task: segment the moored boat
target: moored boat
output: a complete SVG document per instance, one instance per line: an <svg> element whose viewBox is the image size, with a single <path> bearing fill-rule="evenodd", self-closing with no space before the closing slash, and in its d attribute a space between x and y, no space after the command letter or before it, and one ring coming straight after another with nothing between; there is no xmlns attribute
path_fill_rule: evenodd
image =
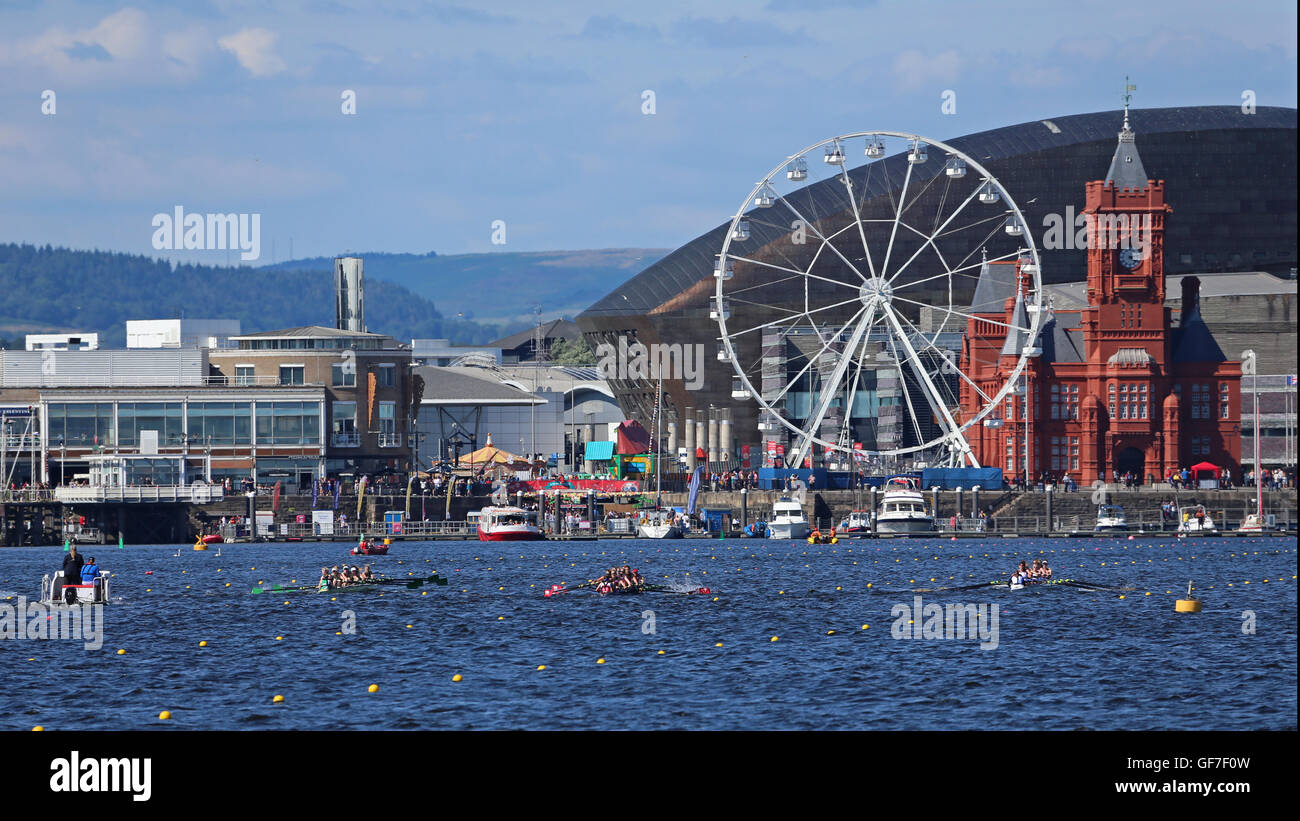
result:
<svg viewBox="0 0 1300 821"><path fill-rule="evenodd" d="M837 529L838 534L846 536L870 534L871 530L871 515L869 511L861 510L853 510L840 523Z"/></svg>
<svg viewBox="0 0 1300 821"><path fill-rule="evenodd" d="M1124 510L1120 505L1103 504L1098 507L1097 519L1093 532L1124 532L1128 530Z"/></svg>
<svg viewBox="0 0 1300 821"><path fill-rule="evenodd" d="M650 509L642 512L644 518L639 521L637 527L637 534L639 538L648 539L675 539L683 537L682 528L676 524L674 511Z"/></svg>
<svg viewBox="0 0 1300 821"><path fill-rule="evenodd" d="M876 516L875 522L876 532L883 534L908 534L933 532L934 527L934 519L927 510L925 499L918 486L916 480L908 477L894 477L885 485L880 511Z"/></svg>
<svg viewBox="0 0 1300 821"><path fill-rule="evenodd" d="M811 529L804 515L802 504L789 497L783 497L773 504L772 515L767 524L768 537L775 539L805 539L810 535Z"/></svg>
<svg viewBox="0 0 1300 821"><path fill-rule="evenodd" d="M1218 530L1207 509L1201 504L1197 504L1179 508L1178 534L1183 535L1218 535Z"/></svg>
<svg viewBox="0 0 1300 821"><path fill-rule="evenodd" d="M480 511L477 533L480 541L514 541L543 540L544 536L528 512L519 507L509 506L488 506Z"/></svg>

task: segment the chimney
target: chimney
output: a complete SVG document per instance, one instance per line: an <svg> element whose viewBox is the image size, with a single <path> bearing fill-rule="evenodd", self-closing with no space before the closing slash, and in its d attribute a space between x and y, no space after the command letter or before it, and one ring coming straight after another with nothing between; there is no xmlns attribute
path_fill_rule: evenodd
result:
<svg viewBox="0 0 1300 821"><path fill-rule="evenodd" d="M1190 275L1182 277L1181 284L1180 327L1185 327L1192 318L1199 316L1199 278Z"/></svg>

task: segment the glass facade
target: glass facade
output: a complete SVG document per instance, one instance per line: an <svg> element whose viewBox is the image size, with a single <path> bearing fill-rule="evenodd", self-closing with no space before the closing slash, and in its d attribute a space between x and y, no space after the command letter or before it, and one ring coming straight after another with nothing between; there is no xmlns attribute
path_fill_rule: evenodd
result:
<svg viewBox="0 0 1300 821"><path fill-rule="evenodd" d="M51 446L90 448L97 446L112 446L116 444L112 403L49 403L48 408L48 440Z"/></svg>
<svg viewBox="0 0 1300 821"><path fill-rule="evenodd" d="M138 446L140 439L139 432L143 430L154 430L158 432L158 446L178 446L182 444L183 429L182 424L182 402L118 402L118 441L121 446Z"/></svg>
<svg viewBox="0 0 1300 821"><path fill-rule="evenodd" d="M260 401L249 402L118 402L115 426L113 403L48 403L48 440L50 447L138 447L142 430L157 430L161 447L181 447L187 435L190 447L217 446L250 446L255 443L266 445L321 445L320 404L310 401ZM254 403L256 407L256 427L254 423Z"/></svg>
<svg viewBox="0 0 1300 821"><path fill-rule="evenodd" d="M314 402L276 402L258 402L256 431L258 444L295 445L320 444L320 427L317 406Z"/></svg>

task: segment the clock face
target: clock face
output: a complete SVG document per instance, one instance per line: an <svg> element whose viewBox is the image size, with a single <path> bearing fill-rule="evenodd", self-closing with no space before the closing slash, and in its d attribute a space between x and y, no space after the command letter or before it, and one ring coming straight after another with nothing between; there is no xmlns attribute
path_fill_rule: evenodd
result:
<svg viewBox="0 0 1300 821"><path fill-rule="evenodd" d="M1131 270L1139 266L1142 261L1142 257L1141 252L1135 249L1128 248L1121 250L1120 259L1121 264L1126 268Z"/></svg>

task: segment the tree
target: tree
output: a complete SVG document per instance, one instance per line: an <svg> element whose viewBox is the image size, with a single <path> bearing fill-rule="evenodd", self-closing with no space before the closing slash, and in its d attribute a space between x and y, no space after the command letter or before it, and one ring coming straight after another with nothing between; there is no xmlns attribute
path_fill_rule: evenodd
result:
<svg viewBox="0 0 1300 821"><path fill-rule="evenodd" d="M589 365L595 363L596 357L584 338L579 337L573 340L558 340L552 345L550 353L550 360L552 364L563 365Z"/></svg>

